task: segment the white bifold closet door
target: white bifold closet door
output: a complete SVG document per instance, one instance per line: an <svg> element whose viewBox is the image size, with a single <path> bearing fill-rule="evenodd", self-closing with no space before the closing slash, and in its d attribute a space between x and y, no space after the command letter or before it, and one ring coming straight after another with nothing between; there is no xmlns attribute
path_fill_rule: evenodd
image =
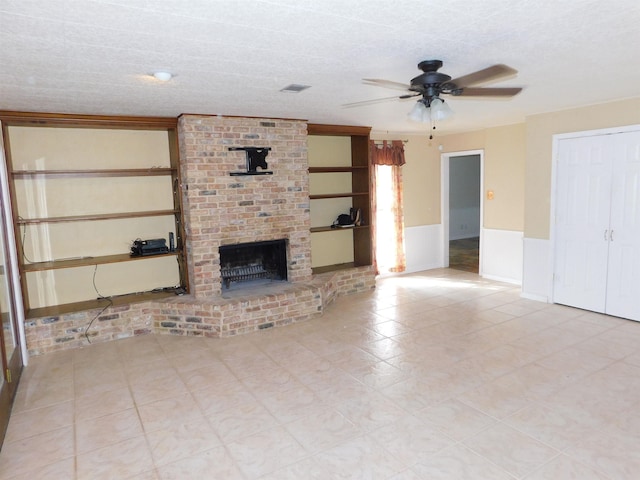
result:
<svg viewBox="0 0 640 480"><path fill-rule="evenodd" d="M553 294L554 302L640 321L640 131L562 139L558 141L556 179L556 204L554 289Z"/></svg>

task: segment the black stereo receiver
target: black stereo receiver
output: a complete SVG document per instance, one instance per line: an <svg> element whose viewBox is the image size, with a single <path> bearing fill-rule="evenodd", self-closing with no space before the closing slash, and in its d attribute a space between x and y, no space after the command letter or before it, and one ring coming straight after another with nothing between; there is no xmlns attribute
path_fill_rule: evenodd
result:
<svg viewBox="0 0 640 480"><path fill-rule="evenodd" d="M135 240L131 248L131 256L146 256L151 255L164 254L169 252L169 248L166 246L166 242L164 238L159 239L141 240L139 239Z"/></svg>

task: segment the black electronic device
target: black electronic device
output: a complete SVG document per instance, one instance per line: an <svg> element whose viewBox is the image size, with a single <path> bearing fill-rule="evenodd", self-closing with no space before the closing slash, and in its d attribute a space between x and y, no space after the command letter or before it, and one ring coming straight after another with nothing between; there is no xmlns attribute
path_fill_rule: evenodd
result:
<svg viewBox="0 0 640 480"><path fill-rule="evenodd" d="M163 237L159 239L155 239L143 240L138 239L134 241L131 247L131 256L147 256L152 255L165 254L169 252L169 249L166 245L166 241Z"/></svg>
<svg viewBox="0 0 640 480"><path fill-rule="evenodd" d="M174 232L169 232L169 250L170 252L174 252L175 250Z"/></svg>

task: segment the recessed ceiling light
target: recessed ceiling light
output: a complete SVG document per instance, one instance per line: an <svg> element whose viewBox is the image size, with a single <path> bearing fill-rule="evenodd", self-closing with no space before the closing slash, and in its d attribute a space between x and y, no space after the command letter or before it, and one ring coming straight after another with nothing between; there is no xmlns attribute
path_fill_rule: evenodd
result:
<svg viewBox="0 0 640 480"><path fill-rule="evenodd" d="M164 82L168 81L172 78L172 74L168 72L160 71L156 72L154 72L153 75L156 79Z"/></svg>
<svg viewBox="0 0 640 480"><path fill-rule="evenodd" d="M308 85L295 84L291 84L287 86L280 90L281 92L298 93L306 89L310 88L310 86Z"/></svg>

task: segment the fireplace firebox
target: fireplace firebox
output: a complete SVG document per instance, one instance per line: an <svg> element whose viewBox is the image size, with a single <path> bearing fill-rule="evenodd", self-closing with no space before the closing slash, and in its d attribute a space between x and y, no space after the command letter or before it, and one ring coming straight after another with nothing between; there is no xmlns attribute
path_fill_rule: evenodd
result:
<svg viewBox="0 0 640 480"><path fill-rule="evenodd" d="M220 257L221 279L223 288L230 289L232 285L261 280L276 281L287 281L287 243L286 239L275 240L220 246L219 249Z"/></svg>

